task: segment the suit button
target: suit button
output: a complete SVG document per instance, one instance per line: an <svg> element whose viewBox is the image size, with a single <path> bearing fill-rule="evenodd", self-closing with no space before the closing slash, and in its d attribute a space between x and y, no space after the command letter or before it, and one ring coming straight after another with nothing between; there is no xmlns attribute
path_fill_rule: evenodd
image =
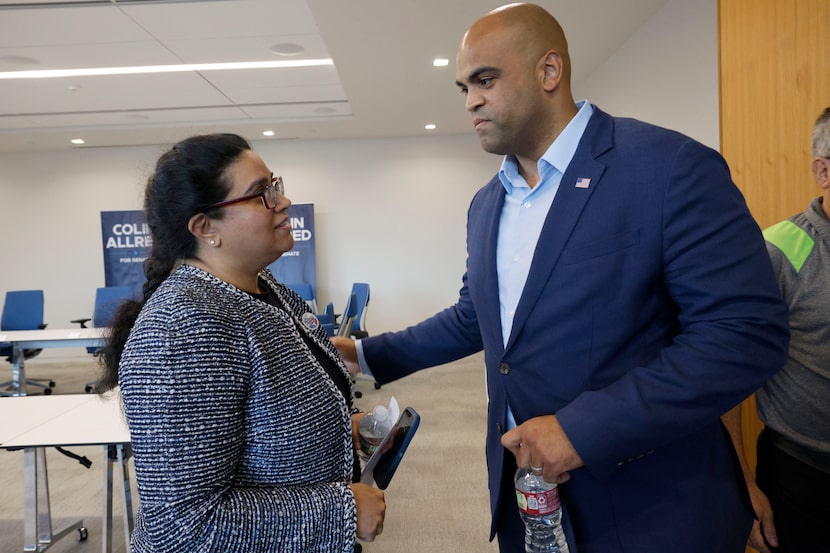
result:
<svg viewBox="0 0 830 553"><path fill-rule="evenodd" d="M510 370L510 367L508 363L503 362L499 364L499 370L501 374L505 375L509 374Z"/></svg>
<svg viewBox="0 0 830 553"><path fill-rule="evenodd" d="M503 433L503 429L501 423L499 422L496 423L496 428L499 433Z"/></svg>

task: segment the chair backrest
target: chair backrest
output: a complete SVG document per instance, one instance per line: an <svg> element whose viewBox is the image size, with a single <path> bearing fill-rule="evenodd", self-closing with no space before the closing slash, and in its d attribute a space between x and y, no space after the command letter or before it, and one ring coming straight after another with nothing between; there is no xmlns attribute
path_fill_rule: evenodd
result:
<svg viewBox="0 0 830 553"><path fill-rule="evenodd" d="M354 330L357 331L365 332L365 317L366 311L369 301L369 283L354 282L352 288L352 294L356 295L357 303L357 312L354 325Z"/></svg>
<svg viewBox="0 0 830 553"><path fill-rule="evenodd" d="M332 300L325 305L323 312L317 314L318 319L329 337L335 336L336 318L334 311L334 305Z"/></svg>
<svg viewBox="0 0 830 553"><path fill-rule="evenodd" d="M286 283L287 288L288 287L303 298L315 314L318 312L313 290L311 284L307 283Z"/></svg>
<svg viewBox="0 0 830 553"><path fill-rule="evenodd" d="M335 315L323 312L317 314L318 321L322 324L335 324Z"/></svg>
<svg viewBox="0 0 830 553"><path fill-rule="evenodd" d="M93 327L108 327L113 317L123 301L130 298L133 294L133 288L130 286L113 286L109 287L101 287L96 289L95 304L93 315Z"/></svg>
<svg viewBox="0 0 830 553"><path fill-rule="evenodd" d="M351 294L347 302L337 333L338 336L350 336L352 331L357 314L357 305L358 303L356 294Z"/></svg>
<svg viewBox="0 0 830 553"><path fill-rule="evenodd" d="M3 308L2 319L0 323L0 330L35 330L43 327L44 309L44 295L42 290L25 290L21 291L7 291Z"/></svg>

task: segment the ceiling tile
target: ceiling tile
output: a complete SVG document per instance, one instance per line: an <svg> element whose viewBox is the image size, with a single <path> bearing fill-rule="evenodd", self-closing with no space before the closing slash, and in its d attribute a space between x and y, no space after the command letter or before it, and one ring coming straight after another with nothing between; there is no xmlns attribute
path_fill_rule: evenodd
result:
<svg viewBox="0 0 830 553"><path fill-rule="evenodd" d="M125 4L120 8L151 34L160 40L171 39L221 38L229 37L268 36L287 34L317 34L317 27L305 2L300 0L209 0L200 2Z"/></svg>
<svg viewBox="0 0 830 553"><path fill-rule="evenodd" d="M243 110L253 119L271 120L288 118L293 119L314 119L327 118L336 119L353 116L350 106L345 102L324 102L318 103L314 102L304 104L262 105L245 106Z"/></svg>
<svg viewBox="0 0 830 553"><path fill-rule="evenodd" d="M0 87L6 100L0 104L0 114L34 114L87 111L91 112L181 107L229 105L231 101L195 72L142 75L122 75L102 77L81 77L70 79L32 79L0 81ZM74 91L68 90L69 85L79 87Z"/></svg>
<svg viewBox="0 0 830 553"><path fill-rule="evenodd" d="M297 34L285 35L269 34L256 36L244 37L198 39L169 39L164 41L165 47L186 63L201 63L242 61L281 60L304 59L326 59L331 57L320 36L316 34ZM298 44L305 50L296 56L282 56L271 52L270 48L275 45L284 43Z"/></svg>
<svg viewBox="0 0 830 553"><path fill-rule="evenodd" d="M5 48L77 44L100 44L149 40L154 39L150 34L114 5L103 5L88 7L62 7L23 9L5 9L0 12L0 47Z"/></svg>
<svg viewBox="0 0 830 553"><path fill-rule="evenodd" d="M246 120L250 117L242 110L236 107L218 107L214 108L201 108L110 112L73 114L55 114L27 116L27 120L44 127L87 127L112 126L135 127L150 125L191 122L230 121Z"/></svg>
<svg viewBox="0 0 830 553"><path fill-rule="evenodd" d="M0 48L0 71L17 71L55 69L75 69L101 67L139 66L177 64L183 62L161 44L154 41L139 41L102 44L73 44L58 46L31 46L15 48ZM22 56L39 60L39 65L21 66L4 62L3 56Z"/></svg>

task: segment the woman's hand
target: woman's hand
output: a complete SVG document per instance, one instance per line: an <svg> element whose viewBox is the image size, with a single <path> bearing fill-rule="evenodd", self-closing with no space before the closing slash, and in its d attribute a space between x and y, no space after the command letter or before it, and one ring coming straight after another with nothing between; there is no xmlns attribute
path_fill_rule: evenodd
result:
<svg viewBox="0 0 830 553"><path fill-rule="evenodd" d="M384 494L381 490L361 483L352 483L351 488L354 496L357 513L357 528L356 535L359 540L366 542L370 542L374 541L375 537L382 533L386 507L385 503Z"/></svg>
<svg viewBox="0 0 830 553"><path fill-rule="evenodd" d="M358 451L360 450L359 425L361 420L369 413L365 412L360 412L351 415L351 422L352 438L355 450Z"/></svg>

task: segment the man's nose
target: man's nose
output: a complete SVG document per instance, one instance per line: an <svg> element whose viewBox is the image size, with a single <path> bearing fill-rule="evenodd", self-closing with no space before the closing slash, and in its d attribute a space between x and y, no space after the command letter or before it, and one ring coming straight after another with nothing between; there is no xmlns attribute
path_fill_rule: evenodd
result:
<svg viewBox="0 0 830 553"><path fill-rule="evenodd" d="M468 91L465 98L465 106L466 110L472 113L476 111L483 103L483 97L479 94Z"/></svg>

